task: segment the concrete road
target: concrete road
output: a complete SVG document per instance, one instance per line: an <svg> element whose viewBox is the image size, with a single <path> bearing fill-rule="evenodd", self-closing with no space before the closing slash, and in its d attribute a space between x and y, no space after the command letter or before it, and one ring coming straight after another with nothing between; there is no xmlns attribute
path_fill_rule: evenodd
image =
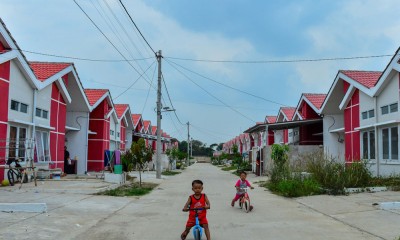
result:
<svg viewBox="0 0 400 240"><path fill-rule="evenodd" d="M46 202L50 210L44 214L18 213L0 213L0 239L131 239L144 240L165 239L178 240L184 228L188 213L180 211L191 193L191 180L200 178L204 183L204 191L209 197L211 204L208 216L212 239L220 240L237 239L257 240L266 239L394 239L400 235L399 225L400 219L400 212L379 210L372 206L373 201L390 200L400 197L398 193L388 192L381 195L358 194L347 197L319 196L295 199L287 199L274 195L259 186L249 193L255 210L246 214L237 207L231 208L230 203L235 191L233 186L238 177L209 164L198 163L186 169L183 173L166 179L150 194L140 198L118 198L103 196L85 195L78 192L61 191L57 192L30 190L19 192L1 192L0 201L4 201L6 195L12 194L20 202L27 200L34 202ZM255 182L261 179L249 174L249 180ZM187 239L194 239L190 234Z"/></svg>

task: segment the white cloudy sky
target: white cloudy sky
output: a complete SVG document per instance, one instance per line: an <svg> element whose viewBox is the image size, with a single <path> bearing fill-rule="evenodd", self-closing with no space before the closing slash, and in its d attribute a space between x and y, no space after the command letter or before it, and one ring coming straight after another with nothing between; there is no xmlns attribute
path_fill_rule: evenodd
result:
<svg viewBox="0 0 400 240"><path fill-rule="evenodd" d="M208 144L228 141L268 115L276 115L281 105L296 106L302 93L327 93L339 69L383 70L391 57L370 58L353 60L320 61L284 63L240 63L236 61L269 61L367 56L393 54L400 45L399 2L392 0L372 1L350 0L327 1L307 0L278 1L212 0L197 1L157 0L122 0L137 25L154 50L162 50L164 58L161 69L179 121L173 113L164 113L162 124L164 130L180 140L187 139L186 122L191 122L191 137ZM154 55L139 36L117 0L75 0L121 53L128 59L149 59L131 61L132 67L125 62L96 62L46 56L25 52L29 60L74 62L82 82L85 88L109 88L115 103L129 103L134 113L143 113L144 118L156 123L155 105L156 99L156 72ZM73 0L0 0L0 15L21 48L28 51L80 58L118 60L124 59L84 14ZM209 60L225 60L234 62L192 61L180 59ZM165 106L171 106L164 88L163 95ZM116 98L138 79L126 93ZM146 77L138 78L147 68ZM253 97L242 92L247 92L262 98ZM149 88L150 81L154 87Z"/></svg>

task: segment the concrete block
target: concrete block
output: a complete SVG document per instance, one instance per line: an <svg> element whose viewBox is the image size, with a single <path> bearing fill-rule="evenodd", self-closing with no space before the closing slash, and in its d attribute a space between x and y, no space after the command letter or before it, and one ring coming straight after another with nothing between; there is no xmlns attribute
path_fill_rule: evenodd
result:
<svg viewBox="0 0 400 240"><path fill-rule="evenodd" d="M119 174L109 173L105 173L104 181L106 182L113 183L125 184L126 180L126 176L125 173Z"/></svg>
<svg viewBox="0 0 400 240"><path fill-rule="evenodd" d="M45 203L0 203L0 211L3 212L26 212L43 213L47 211L47 204Z"/></svg>

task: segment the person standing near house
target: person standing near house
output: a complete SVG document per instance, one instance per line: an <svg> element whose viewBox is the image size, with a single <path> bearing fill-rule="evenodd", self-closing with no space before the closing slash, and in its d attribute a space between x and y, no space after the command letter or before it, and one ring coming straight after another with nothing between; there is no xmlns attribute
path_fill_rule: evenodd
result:
<svg viewBox="0 0 400 240"><path fill-rule="evenodd" d="M70 173L70 154L68 150L67 151L67 146L64 146L64 173Z"/></svg>

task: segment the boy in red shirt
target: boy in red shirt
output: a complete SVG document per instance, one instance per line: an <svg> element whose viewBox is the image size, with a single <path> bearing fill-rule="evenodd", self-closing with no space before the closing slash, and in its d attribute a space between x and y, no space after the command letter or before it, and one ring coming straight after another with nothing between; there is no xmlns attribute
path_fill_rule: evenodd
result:
<svg viewBox="0 0 400 240"><path fill-rule="evenodd" d="M206 215L206 209L210 209L210 203L206 194L202 193L203 187L203 182L200 180L194 180L192 183L192 189L194 194L189 197L182 210L183 211L190 211L188 220L186 224L186 227L184 231L181 235L181 240L185 240L187 235L192 227L196 224L195 218L195 214L196 214L194 210L189 210L189 208L202 208L202 210L198 210L198 217L200 225L204 228L205 233L207 240L211 240L210 236L210 232L208 226L208 221Z"/></svg>

